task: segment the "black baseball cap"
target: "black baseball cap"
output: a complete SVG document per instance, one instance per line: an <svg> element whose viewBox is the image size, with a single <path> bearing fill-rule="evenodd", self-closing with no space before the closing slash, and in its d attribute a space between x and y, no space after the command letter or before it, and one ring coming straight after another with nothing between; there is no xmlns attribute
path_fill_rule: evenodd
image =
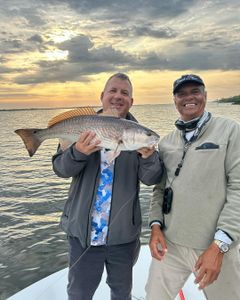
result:
<svg viewBox="0 0 240 300"><path fill-rule="evenodd" d="M184 84L189 83L195 83L199 85L205 86L204 82L203 81L198 75L190 74L185 74L187 75L182 75L181 77L174 81L173 86L173 94L175 94L179 88L183 86Z"/></svg>

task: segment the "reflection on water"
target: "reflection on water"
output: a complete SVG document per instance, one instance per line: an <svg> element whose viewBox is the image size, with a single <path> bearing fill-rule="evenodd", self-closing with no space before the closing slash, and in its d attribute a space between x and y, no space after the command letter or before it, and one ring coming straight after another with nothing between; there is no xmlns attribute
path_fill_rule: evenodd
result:
<svg viewBox="0 0 240 300"><path fill-rule="evenodd" d="M67 197L69 179L60 179L52 172L51 157L55 152L58 140L48 140L41 146L33 158L29 158L27 152L20 139L14 132L14 129L35 127L44 128L51 117L64 110L22 110L20 111L0 111L1 120L0 133L0 149L1 161L0 178L1 182L0 189L0 279L0 300L4 299L32 283L66 266L67 262L67 246L65 234L59 228L58 224L64 202ZM133 107L132 111L141 124L149 127L164 136L174 128L174 122L177 117L174 105L149 105ZM147 243L149 235L147 223L149 204L152 188L141 185L141 199L143 218L142 242ZM208 108L216 115L224 115L240 122L240 106L232 106L228 104L221 104L211 103Z"/></svg>

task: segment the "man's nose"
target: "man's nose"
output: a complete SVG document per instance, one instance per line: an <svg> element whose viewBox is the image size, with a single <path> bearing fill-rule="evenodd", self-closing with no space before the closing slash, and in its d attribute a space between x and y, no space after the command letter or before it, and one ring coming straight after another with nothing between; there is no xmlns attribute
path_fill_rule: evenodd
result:
<svg viewBox="0 0 240 300"><path fill-rule="evenodd" d="M114 98L117 99L121 99L122 97L121 91L116 91L115 95L114 93Z"/></svg>
<svg viewBox="0 0 240 300"><path fill-rule="evenodd" d="M187 93L186 92L185 99L193 99L194 98L194 94L191 92Z"/></svg>

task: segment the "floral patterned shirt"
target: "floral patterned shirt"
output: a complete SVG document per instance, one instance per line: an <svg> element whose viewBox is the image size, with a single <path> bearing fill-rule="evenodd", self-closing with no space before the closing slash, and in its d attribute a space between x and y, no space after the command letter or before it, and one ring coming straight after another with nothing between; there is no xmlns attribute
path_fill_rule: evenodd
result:
<svg viewBox="0 0 240 300"><path fill-rule="evenodd" d="M108 225L110 213L111 205L112 187L114 168L114 161L109 164L106 161L106 151L104 148L101 152L101 170L100 179L94 206L94 210L92 215L91 228L91 245L97 246L106 244L107 235L108 231Z"/></svg>

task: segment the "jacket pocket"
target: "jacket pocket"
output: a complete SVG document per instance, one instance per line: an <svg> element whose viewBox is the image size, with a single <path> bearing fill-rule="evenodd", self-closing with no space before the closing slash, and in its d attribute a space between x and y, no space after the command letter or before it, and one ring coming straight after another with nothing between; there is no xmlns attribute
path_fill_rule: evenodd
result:
<svg viewBox="0 0 240 300"><path fill-rule="evenodd" d="M219 149L219 145L218 144L210 143L212 142L207 142L205 143L204 143L195 148L195 150L208 150L215 149Z"/></svg>

